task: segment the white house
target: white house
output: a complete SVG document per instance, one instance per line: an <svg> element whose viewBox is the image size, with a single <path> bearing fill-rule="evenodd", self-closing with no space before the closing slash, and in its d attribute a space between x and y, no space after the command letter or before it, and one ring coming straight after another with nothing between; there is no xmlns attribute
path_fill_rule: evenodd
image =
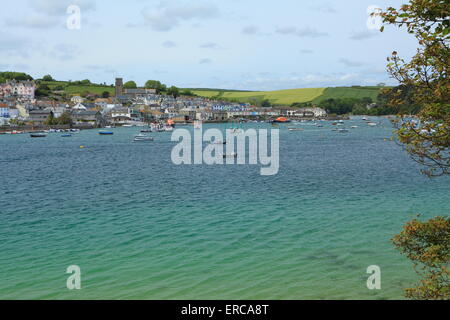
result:
<svg viewBox="0 0 450 320"><path fill-rule="evenodd" d="M304 108L300 108L296 110L288 110L287 113L288 116L293 116L304 117L313 116L317 118L322 117L326 117L327 113L324 109L316 107L306 107Z"/></svg>
<svg viewBox="0 0 450 320"><path fill-rule="evenodd" d="M77 103L71 108L74 110L82 111L86 111L88 109L80 102L78 103Z"/></svg>
<svg viewBox="0 0 450 320"><path fill-rule="evenodd" d="M71 98L71 102L76 104L80 104L84 102L84 98L83 98L79 96L74 96Z"/></svg>
<svg viewBox="0 0 450 320"><path fill-rule="evenodd" d="M36 84L32 81L18 81L12 80L0 85L0 96L4 96L6 97L11 96L16 96L20 98L33 100L35 96Z"/></svg>

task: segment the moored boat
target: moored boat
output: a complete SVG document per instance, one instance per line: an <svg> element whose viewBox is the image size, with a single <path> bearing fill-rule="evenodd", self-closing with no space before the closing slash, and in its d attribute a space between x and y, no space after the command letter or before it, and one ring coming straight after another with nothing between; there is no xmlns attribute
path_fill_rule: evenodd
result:
<svg viewBox="0 0 450 320"><path fill-rule="evenodd" d="M141 142L150 141L154 141L154 138L143 134L138 134L140 135L136 135L133 140L135 142Z"/></svg>
<svg viewBox="0 0 450 320"><path fill-rule="evenodd" d="M30 137L33 138L43 138L47 137L47 134L46 133L36 132L34 133L30 133Z"/></svg>
<svg viewBox="0 0 450 320"><path fill-rule="evenodd" d="M114 133L110 131L99 131L99 135L113 135Z"/></svg>

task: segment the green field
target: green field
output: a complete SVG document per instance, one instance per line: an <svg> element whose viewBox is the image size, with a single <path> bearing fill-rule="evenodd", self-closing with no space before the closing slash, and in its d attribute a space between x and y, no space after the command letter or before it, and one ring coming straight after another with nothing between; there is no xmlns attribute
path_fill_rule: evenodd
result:
<svg viewBox="0 0 450 320"><path fill-rule="evenodd" d="M115 91L114 87L99 85L95 84L89 85L85 85L71 84L70 82L58 81L43 81L40 83L47 85L51 90L55 90L56 87L61 86L65 89L62 90L69 95L80 95L85 92L90 92L88 93L100 95L104 92L107 91L110 95L114 95Z"/></svg>
<svg viewBox="0 0 450 320"><path fill-rule="evenodd" d="M287 90L271 91L240 91L204 90L191 90L197 95L210 98L214 97L230 99L242 102L256 103L266 99L276 105L290 105L294 103L311 102L316 103L331 98L360 98L369 97L375 101L381 87L362 87L356 86L354 87L340 87L318 88L291 89Z"/></svg>
<svg viewBox="0 0 450 320"><path fill-rule="evenodd" d="M312 102L314 103L318 103L324 100L332 98L336 99L339 98L359 98L357 99L368 97L375 101L379 93L381 87L330 87L325 89L322 95L315 98Z"/></svg>
<svg viewBox="0 0 450 320"><path fill-rule="evenodd" d="M223 98L236 100L242 102L256 102L268 99L272 104L287 105L298 102L309 102L321 96L326 88L305 88L303 89L293 89L274 91L255 91L251 92L245 91L227 91L193 90L194 93L200 96L209 97L223 97Z"/></svg>

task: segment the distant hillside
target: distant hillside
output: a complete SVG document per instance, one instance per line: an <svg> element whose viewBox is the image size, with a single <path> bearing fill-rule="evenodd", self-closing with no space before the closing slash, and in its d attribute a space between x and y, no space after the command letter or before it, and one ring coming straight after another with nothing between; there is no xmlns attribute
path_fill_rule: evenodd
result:
<svg viewBox="0 0 450 320"><path fill-rule="evenodd" d="M224 98L242 102L256 103L268 99L272 104L279 105L290 105L294 103L312 102L315 103L331 98L361 98L368 97L375 101L381 87L363 87L356 86L352 87L339 87L293 89L273 91L246 91L248 92L238 91L214 90L213 89L205 90L190 89L192 92L200 96Z"/></svg>
<svg viewBox="0 0 450 320"><path fill-rule="evenodd" d="M368 97L375 101L381 87L364 87L355 86L351 87L306 88L300 89L292 89L272 91L250 91L204 88L189 88L190 91L199 96L210 98L224 99L233 101L244 102L259 104L264 100L269 100L272 104L288 106L294 103L301 103L308 102L319 103L324 100L331 98L361 98ZM100 95L106 91L112 96L115 92L115 87L98 84L82 84L78 81L76 82L56 81L41 81L41 84L45 84L53 91L62 91L69 95L80 95L84 93L88 93Z"/></svg>
<svg viewBox="0 0 450 320"><path fill-rule="evenodd" d="M358 87L332 87L326 88L322 95L319 96L312 100L313 103L318 103L324 100L332 98L336 99L339 98L355 98L359 99L363 98L368 97L375 101L380 91L381 87Z"/></svg>
<svg viewBox="0 0 450 320"><path fill-rule="evenodd" d="M192 90L196 95L207 97L214 97L230 99L242 102L256 103L268 99L272 104L287 105L297 102L309 102L321 96L326 88L305 88L303 89L293 89L273 91L250 91L246 92L226 91L202 91Z"/></svg>
<svg viewBox="0 0 450 320"><path fill-rule="evenodd" d="M39 83L47 85L52 91L63 91L67 94L72 95L80 95L86 92L93 94L101 95L105 91L109 93L110 95L114 95L115 91L114 87L97 84L79 84L75 82L57 81L42 81Z"/></svg>
<svg viewBox="0 0 450 320"><path fill-rule="evenodd" d="M255 92L250 90L245 90L227 89L209 88L186 88L186 90L195 91L205 91L222 92Z"/></svg>

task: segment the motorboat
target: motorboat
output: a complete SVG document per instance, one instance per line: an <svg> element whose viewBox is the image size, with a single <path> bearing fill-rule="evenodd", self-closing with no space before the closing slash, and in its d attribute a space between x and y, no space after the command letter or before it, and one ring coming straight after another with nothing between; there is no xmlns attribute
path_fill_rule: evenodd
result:
<svg viewBox="0 0 450 320"><path fill-rule="evenodd" d="M113 135L114 133L115 132L107 131L99 131L99 135Z"/></svg>
<svg viewBox="0 0 450 320"><path fill-rule="evenodd" d="M302 128L288 128L289 131L304 131L304 129Z"/></svg>
<svg viewBox="0 0 450 320"><path fill-rule="evenodd" d="M47 137L47 134L46 133L38 132L34 132L36 133L31 133L30 136L32 138L43 138Z"/></svg>
<svg viewBox="0 0 450 320"><path fill-rule="evenodd" d="M140 135L136 135L133 140L135 142L141 142L150 141L154 141L154 138L143 134L138 134Z"/></svg>
<svg viewBox="0 0 450 320"><path fill-rule="evenodd" d="M367 125L373 127L377 126L377 123L371 122L366 123L369 124Z"/></svg>

